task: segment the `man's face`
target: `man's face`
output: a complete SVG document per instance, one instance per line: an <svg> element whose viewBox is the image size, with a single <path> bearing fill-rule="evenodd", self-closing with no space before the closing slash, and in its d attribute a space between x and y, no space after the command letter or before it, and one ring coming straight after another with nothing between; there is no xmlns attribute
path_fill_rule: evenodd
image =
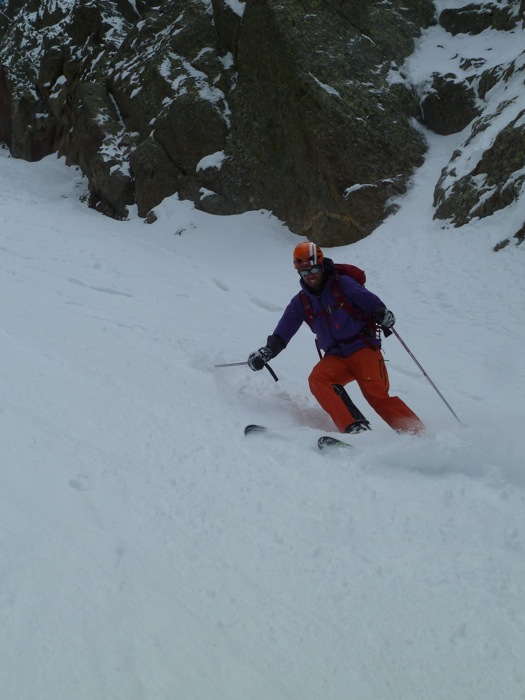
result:
<svg viewBox="0 0 525 700"><path fill-rule="evenodd" d="M306 282L307 285L315 290L321 286L323 278L323 271L321 265L315 265L317 266L305 267L298 270L300 276L302 280Z"/></svg>

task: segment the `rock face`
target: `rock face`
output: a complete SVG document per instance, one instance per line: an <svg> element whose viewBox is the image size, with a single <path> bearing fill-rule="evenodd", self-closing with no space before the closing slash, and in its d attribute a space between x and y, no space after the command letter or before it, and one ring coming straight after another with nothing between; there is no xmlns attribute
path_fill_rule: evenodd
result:
<svg viewBox="0 0 525 700"><path fill-rule="evenodd" d="M150 212L166 197L175 193L214 214L235 214L251 209L269 209L293 230L327 246L349 243L368 235L392 210L391 199L406 190L408 180L425 155L425 143L415 120L439 134L464 133L463 143L442 173L435 192L436 216L459 226L506 206L518 197L524 182L525 116L515 109L514 98L523 87L525 53L505 63L488 65L479 57L459 54L450 61L456 67L445 75L429 75L418 85L407 82L403 65L424 28L458 34L496 30L523 32L525 0L481 2L443 11L437 19L432 0L308 0L73 0L4 0L0 17L0 140L7 144L13 156L33 160L56 152L80 167L89 180L90 204L107 215L125 219L132 205L150 222L156 217ZM479 157L475 163L464 151L474 144Z"/></svg>
<svg viewBox="0 0 525 700"><path fill-rule="evenodd" d="M253 0L246 8L236 54L239 69L236 89L232 95L232 111L235 116L226 151L229 156L211 187L237 209L265 207L270 200L273 209L294 229L321 242L333 244L351 241L370 233L387 214L389 198L405 190L407 177L422 160L424 144L419 134L408 122L417 113L417 107L410 92L399 82L388 83L393 63L400 62L412 51L416 26L432 20L430 8L422 3L415 3L418 9L401 24L392 2L387 12L380 10L381 3L344 2L334 3L313 3L315 11L305 14L304 3L292 2L271 3L264 0ZM220 198L217 203L219 212L224 205Z"/></svg>
<svg viewBox="0 0 525 700"><path fill-rule="evenodd" d="M456 226L461 226L477 218L487 217L515 202L525 186L525 112L519 109L517 98L523 94L525 78L525 51L520 40L516 58L508 61L487 66L481 60L465 56L457 56L458 70L453 79L463 86L464 96L478 113L477 118L463 124L465 136L460 148L453 153L436 186L434 201L436 218L449 220ZM525 17L525 2L508 2L505 7L491 3L482 6L470 5L458 10L446 10L439 18L440 23L453 34L469 31L474 34L491 28L495 30L514 30L523 36L523 21ZM523 226L515 235L518 244L523 241Z"/></svg>
<svg viewBox="0 0 525 700"><path fill-rule="evenodd" d="M443 172L435 192L436 218L451 219L458 227L467 223L475 217L483 218L508 206L518 199L525 180L525 111L522 111L496 134L493 141L473 168L458 177L458 167L464 153L458 151ZM476 125L480 132L474 130L471 136L473 141L487 124L480 122ZM461 170L465 170L463 163Z"/></svg>
<svg viewBox="0 0 525 700"><path fill-rule="evenodd" d="M89 180L91 205L111 216L126 218L129 206L136 204L143 217L166 196L176 192L210 213L229 214L256 208L270 209L298 233L309 235L326 245L349 242L368 234L389 214L389 198L404 191L414 168L423 161L425 142L409 120L420 112L416 101L399 76L399 66L412 51L419 32L435 20L432 0L368 0L310 1L307 12L301 0L49 0L4 0L0 37L0 140L6 142L13 156L34 160L58 151L71 164L78 164Z"/></svg>
<svg viewBox="0 0 525 700"><path fill-rule="evenodd" d="M434 73L432 77L432 83L429 90L422 96L421 103L422 120L428 128L440 135L449 135L461 131L476 117L481 113L476 103L477 97L475 90L466 82L459 80L455 74L441 75Z"/></svg>
<svg viewBox="0 0 525 700"><path fill-rule="evenodd" d="M504 5L493 2L473 3L457 9L446 9L440 14L439 23L449 32L454 35L462 33L471 34L478 34L488 29L493 29L507 31L515 28L517 23L516 3L508 3Z"/></svg>

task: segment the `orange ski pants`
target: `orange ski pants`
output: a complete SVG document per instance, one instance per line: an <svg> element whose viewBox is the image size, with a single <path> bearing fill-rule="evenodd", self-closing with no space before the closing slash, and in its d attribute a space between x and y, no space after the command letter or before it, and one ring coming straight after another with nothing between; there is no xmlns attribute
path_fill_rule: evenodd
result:
<svg viewBox="0 0 525 700"><path fill-rule="evenodd" d="M423 424L416 414L398 397L389 396L389 378L381 350L366 347L347 357L336 355L326 355L315 365L309 377L310 390L321 406L331 417L340 432L344 432L347 427L355 421L341 397L334 390L334 385L345 385L352 381L356 381L365 399L380 417L394 430L402 432L419 433L424 429Z"/></svg>

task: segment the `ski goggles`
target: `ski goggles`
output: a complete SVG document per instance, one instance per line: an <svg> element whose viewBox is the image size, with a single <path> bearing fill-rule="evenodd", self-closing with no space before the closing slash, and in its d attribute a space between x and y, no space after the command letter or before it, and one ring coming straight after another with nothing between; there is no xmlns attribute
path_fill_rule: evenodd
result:
<svg viewBox="0 0 525 700"><path fill-rule="evenodd" d="M302 270L302 269L298 270L298 273L302 279L312 274L316 274L317 273L322 269L322 265L316 265L312 267L307 269Z"/></svg>

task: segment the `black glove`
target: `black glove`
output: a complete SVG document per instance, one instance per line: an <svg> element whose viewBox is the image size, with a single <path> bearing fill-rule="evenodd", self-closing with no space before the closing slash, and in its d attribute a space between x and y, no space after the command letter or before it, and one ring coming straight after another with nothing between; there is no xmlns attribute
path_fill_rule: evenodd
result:
<svg viewBox="0 0 525 700"><path fill-rule="evenodd" d="M250 354L247 362L249 367L254 371L258 371L264 368L266 362L274 357L272 350L266 346Z"/></svg>
<svg viewBox="0 0 525 700"><path fill-rule="evenodd" d="M389 329L393 327L396 321L395 317L392 311L389 310L384 307L381 307L373 313L374 318L379 325L385 329Z"/></svg>

